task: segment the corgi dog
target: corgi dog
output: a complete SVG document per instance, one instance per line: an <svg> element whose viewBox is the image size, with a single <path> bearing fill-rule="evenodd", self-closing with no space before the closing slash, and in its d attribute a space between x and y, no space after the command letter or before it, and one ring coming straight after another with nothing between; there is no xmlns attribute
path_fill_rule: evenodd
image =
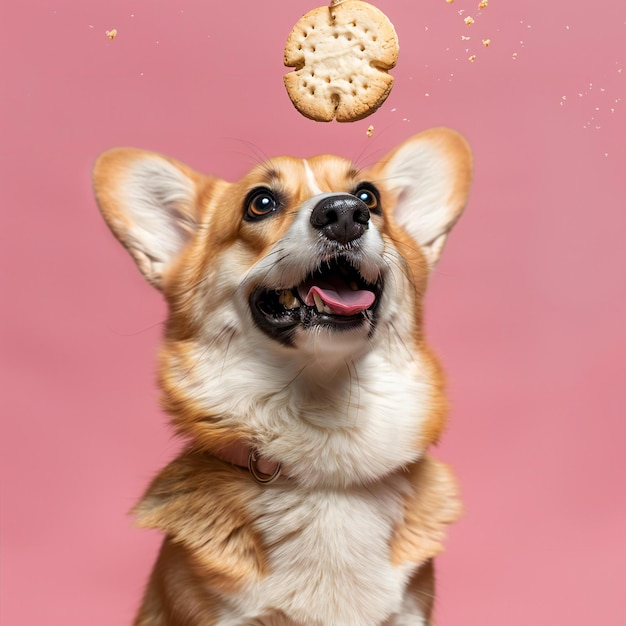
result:
<svg viewBox="0 0 626 626"><path fill-rule="evenodd" d="M433 557L441 551L447 526L458 518L461 508L453 472L428 453L445 426L447 408L442 371L423 334L423 301L429 275L441 255L447 236L467 203L473 162L467 142L455 131L437 127L411 137L371 167L359 168L347 159L327 155L304 159L281 156L257 165L237 183L201 174L174 159L137 149L115 148L98 157L94 172L95 197L107 224L135 261L147 281L162 292L170 309L160 353L159 379L164 406L177 433L187 442L185 450L157 475L134 510L140 526L159 529L165 537L135 622L136 626L388 626L431 625L434 593Z"/></svg>

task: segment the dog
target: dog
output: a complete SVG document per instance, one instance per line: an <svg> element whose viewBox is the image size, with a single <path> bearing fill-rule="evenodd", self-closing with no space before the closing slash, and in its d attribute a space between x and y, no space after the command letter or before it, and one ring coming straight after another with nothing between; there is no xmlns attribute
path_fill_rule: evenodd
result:
<svg viewBox="0 0 626 626"><path fill-rule="evenodd" d="M162 292L170 309L160 353L159 379L164 406L175 430L187 443L185 450L157 475L134 510L139 526L159 529L165 537L134 625L139 626L381 626L432 625L434 590L433 557L442 550L446 529L462 512L457 486L451 469L431 456L428 448L439 440L447 415L443 373L424 336L422 306L429 276L467 200L472 176L472 156L464 137L449 129L435 128L412 136L371 167L359 168L346 159L327 155L304 159L281 156L257 165L237 183L203 175L178 161L155 153L128 148L111 149L98 157L93 176L96 201L110 229L131 255L145 279Z"/></svg>

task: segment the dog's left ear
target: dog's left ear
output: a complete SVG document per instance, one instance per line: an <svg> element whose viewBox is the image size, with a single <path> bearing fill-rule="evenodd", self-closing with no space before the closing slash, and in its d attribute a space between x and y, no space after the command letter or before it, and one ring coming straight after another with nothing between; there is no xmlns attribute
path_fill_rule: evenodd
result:
<svg viewBox="0 0 626 626"><path fill-rule="evenodd" d="M448 234L462 213L468 197L472 174L472 155L466 140L455 131L445 128L435 128L416 135L406 141L394 150L376 166L377 176L391 192L396 200L392 215L397 224L403 227L419 245L426 257L430 267L434 266L439 259Z"/></svg>

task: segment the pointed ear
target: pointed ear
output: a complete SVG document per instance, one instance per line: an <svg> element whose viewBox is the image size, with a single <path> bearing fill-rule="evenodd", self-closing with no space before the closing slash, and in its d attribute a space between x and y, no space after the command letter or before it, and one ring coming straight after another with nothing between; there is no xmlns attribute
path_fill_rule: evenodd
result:
<svg viewBox="0 0 626 626"><path fill-rule="evenodd" d="M198 200L202 197L204 189L214 181L199 174L181 163L154 153L130 148L116 148L103 153L97 160L92 174L96 199L102 214L113 233L129 252L144 276L154 286L161 289L163 277L196 230L198 218Z"/></svg>
<svg viewBox="0 0 626 626"><path fill-rule="evenodd" d="M403 227L418 244L426 256L430 267L434 267L440 256L448 234L462 212L467 200L472 176L472 155L466 140L455 131L444 128L435 128L414 136L399 146L377 165L377 174L393 195L395 202L392 214L397 224Z"/></svg>

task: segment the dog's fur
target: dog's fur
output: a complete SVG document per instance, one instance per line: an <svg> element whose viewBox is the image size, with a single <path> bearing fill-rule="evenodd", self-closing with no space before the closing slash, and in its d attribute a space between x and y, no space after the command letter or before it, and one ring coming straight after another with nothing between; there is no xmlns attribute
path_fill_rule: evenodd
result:
<svg viewBox="0 0 626 626"><path fill-rule="evenodd" d="M471 177L471 154L465 141L455 132L440 128L413 136L372 167L359 169L345 159L327 155L304 160L280 156L256 167L237 183L205 176L172 159L136 149L113 149L99 157L94 174L95 194L104 217L148 281L164 293L170 312L160 356L160 379L164 405L177 432L189 441L188 448L156 477L135 511L141 526L160 529L166 536L135 623L139 626L392 626L432 624L433 584L432 558L441 551L445 528L460 515L457 487L449 469L426 453L442 432L447 410L441 369L424 339L421 308L429 274L439 257L447 236L466 203ZM289 289L320 282L345 293L348 285L375 302L352 313L341 303L329 313L290 299ZM225 450L257 452L266 467L280 465L282 473L276 481L262 485Z"/></svg>

